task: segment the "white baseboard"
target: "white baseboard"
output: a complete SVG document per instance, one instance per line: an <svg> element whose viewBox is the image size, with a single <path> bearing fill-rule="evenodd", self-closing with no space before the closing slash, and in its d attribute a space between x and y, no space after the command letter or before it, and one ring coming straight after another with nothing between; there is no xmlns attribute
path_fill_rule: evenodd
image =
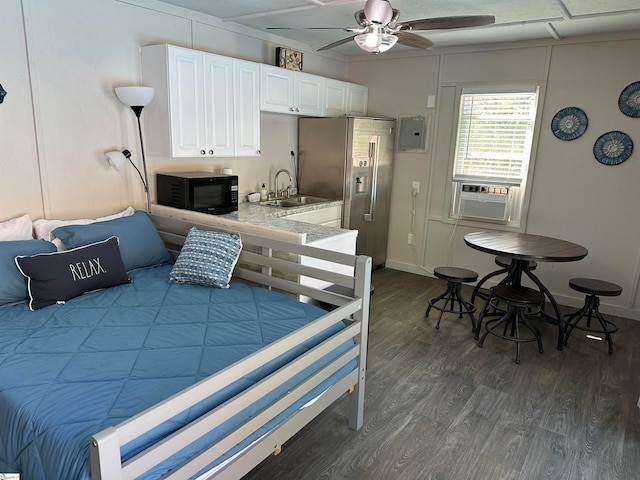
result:
<svg viewBox="0 0 640 480"><path fill-rule="evenodd" d="M385 265L386 267L397 270L421 275L433 277L433 268L423 268L410 263L401 262L390 260L388 260Z"/></svg>
<svg viewBox="0 0 640 480"><path fill-rule="evenodd" d="M600 312L606 315L612 315L640 321L640 311L616 305L606 304L607 297L601 297ZM395 261L391 260L386 262L386 267L397 270L420 275L434 277L433 272L433 268L429 267L422 267L409 263ZM558 294L554 294L555 299L559 305L574 308L580 308L584 302L584 297L576 297ZM498 282L490 280L485 283L487 289L495 286Z"/></svg>

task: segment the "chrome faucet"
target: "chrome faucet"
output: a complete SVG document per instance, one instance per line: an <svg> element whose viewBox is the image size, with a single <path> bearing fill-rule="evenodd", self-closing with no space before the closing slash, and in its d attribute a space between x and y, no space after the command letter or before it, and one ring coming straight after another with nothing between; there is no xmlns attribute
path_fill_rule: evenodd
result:
<svg viewBox="0 0 640 480"><path fill-rule="evenodd" d="M290 188L284 189L284 188L280 191L278 191L278 187L277 180L278 182L278 177L281 173L285 173L288 175L290 182L294 182L291 174L288 170L284 169L280 169L275 173L274 178L274 185L275 193L276 197L280 197L285 195L285 191L288 198L290 195Z"/></svg>

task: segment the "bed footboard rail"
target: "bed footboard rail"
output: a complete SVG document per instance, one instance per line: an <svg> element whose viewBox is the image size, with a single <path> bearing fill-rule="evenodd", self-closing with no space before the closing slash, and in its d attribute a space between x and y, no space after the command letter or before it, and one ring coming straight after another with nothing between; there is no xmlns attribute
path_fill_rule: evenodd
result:
<svg viewBox="0 0 640 480"><path fill-rule="evenodd" d="M337 347L351 345L323 367L296 383L237 426L229 433L212 441L175 467L163 478L182 479L192 477L260 428L267 422L298 402L309 392L341 372L338 378L314 401L282 420L258 440L218 466L207 478L240 478L330 405L349 391L349 427L358 430L363 423L371 264L370 257L351 255L249 235L242 234L244 252L234 273L236 277L280 291L321 302L329 311L318 319L124 422L96 434L91 440L91 467L93 480L120 480L137 478L189 445L197 441L257 400L271 394L295 377ZM292 348L311 339L331 326L342 323L346 326L322 342L228 400L210 409L170 435L145 447L139 454L121 461L123 446L140 439L158 426L197 405L255 371L258 367L274 360ZM191 224L171 219L157 219L153 217L166 244L180 246ZM313 257L332 265L347 267L351 273L340 273L341 269L311 267L300 262L301 257ZM314 285L301 283L300 278L309 278L342 286L347 293L335 293Z"/></svg>

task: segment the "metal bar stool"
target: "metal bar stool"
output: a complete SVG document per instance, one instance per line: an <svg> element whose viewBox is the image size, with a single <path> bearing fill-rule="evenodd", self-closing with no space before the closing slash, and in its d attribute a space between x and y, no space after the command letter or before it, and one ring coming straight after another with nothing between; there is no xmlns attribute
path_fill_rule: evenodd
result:
<svg viewBox="0 0 640 480"><path fill-rule="evenodd" d="M470 314L473 332L476 328L474 315L475 307L472 303L465 301L461 293L461 284L463 283L476 281L478 277L477 273L471 270L457 267L436 267L434 270L434 277L447 281L447 288L445 292L437 297L430 299L425 314L428 318L431 307L440 311L436 327L438 330L443 313L458 313L460 319L465 314ZM458 308L454 309L457 301ZM438 305L441 301L442 305Z"/></svg>
<svg viewBox="0 0 640 480"><path fill-rule="evenodd" d="M596 333L605 334L608 344L608 350L609 354L613 354L613 347L611 334L616 332L618 328L614 323L604 318L599 311L599 296L619 296L622 292L622 287L613 283L601 280L586 278L574 278L569 281L570 287L575 290L586 294L584 306L573 313L564 316L565 325L564 344L566 346L570 335L574 328L589 332ZM600 329L591 327L591 323L593 316L597 319L600 325ZM577 325L585 315L587 318L586 326Z"/></svg>
<svg viewBox="0 0 640 480"><path fill-rule="evenodd" d="M496 256L494 260L496 264L502 268L498 270L491 272L483 277L476 285L473 291L470 302L474 303L476 296L477 296L485 300L489 297L487 294L480 291L484 283L491 278L503 274L508 274L511 268L513 259L505 256ZM528 262L529 270L532 271L537 268L537 262L530 260Z"/></svg>
<svg viewBox="0 0 640 480"><path fill-rule="evenodd" d="M537 341L539 353L543 353L543 349L540 331L530 323L527 317L527 310L533 307L541 307L544 303L544 296L541 292L527 287L510 285L499 285L492 288L492 293L490 298L494 297L498 300L506 303L507 309L505 314L499 318L487 321L485 325L486 332L479 341L478 346L482 347L486 337L490 334L503 339L516 342L516 364L520 364L520 343ZM478 340L483 318L490 306L491 301L487 301L480 315L475 336ZM520 337L520 325L524 325L533 335L532 337ZM495 331L502 326L503 328L502 334Z"/></svg>
<svg viewBox="0 0 640 480"><path fill-rule="evenodd" d="M494 260L496 264L504 269L509 273L513 259L509 257L503 256L496 256ZM499 300L493 298L492 301L493 301L492 306L496 312L502 312L506 311L499 306ZM537 267L537 261L531 260L526 262L530 271L534 271ZM478 296L486 300L490 300L490 295L479 293ZM505 283L510 284L506 278L505 279Z"/></svg>

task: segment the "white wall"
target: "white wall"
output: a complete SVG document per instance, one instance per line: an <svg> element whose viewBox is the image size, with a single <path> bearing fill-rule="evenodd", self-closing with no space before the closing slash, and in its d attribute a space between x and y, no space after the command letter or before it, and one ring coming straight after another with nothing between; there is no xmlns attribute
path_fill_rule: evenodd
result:
<svg viewBox="0 0 640 480"><path fill-rule="evenodd" d="M592 277L616 282L624 288L621 297L602 298L603 311L640 319L640 302L637 291L640 274L640 221L636 210L640 200L640 120L624 116L617 108L617 98L625 86L640 79L636 58L640 57L640 31L629 34L551 43L539 42L449 50L441 53L413 54L395 58L361 58L349 64L349 80L370 85L370 112L374 114L423 114L435 116L431 148L427 154L396 153L387 266L411 272L431 275L435 267L448 264L469 267L483 275L495 269L492 256L470 249L463 242L463 234L491 228L490 224L461 221L457 225L447 217L450 204L450 174L455 125L455 86L465 84L490 84L534 81L541 86L540 123L531 172L533 176L529 213L521 231L571 240L586 247L590 254L580 262L539 264L537 273L562 304L578 306L584 297L568 287L568 279L579 276ZM600 165L592 154L593 144L600 135L610 130L620 130L629 134L636 143L633 155L623 164L612 167ZM583 137L566 143L554 137L549 124L557 111L566 106L579 106L589 116L589 126ZM418 197L415 219L416 247L413 251L407 246L407 233L411 231L411 184L413 180L421 181L423 187ZM426 96L438 94L436 110L425 108Z"/></svg>
<svg viewBox="0 0 640 480"><path fill-rule="evenodd" d="M36 216L43 216L43 203L40 185L34 120L26 48L24 40L22 15L20 8L20 0L5 0L2 5L2 14L0 20L0 83L8 93L0 107L0 220L14 215L29 213Z"/></svg>
<svg viewBox="0 0 640 480"><path fill-rule="evenodd" d="M129 147L136 162L140 160L137 127L134 114L118 101L113 92L115 86L140 84L140 47L148 44L170 43L259 62L273 63L278 37L256 32L153 0L62 0L2 0L0 25L0 82L8 93L0 107L0 221L27 212L34 218L77 218L111 213L130 205L144 209L145 198L135 169L126 168L118 172L108 166L103 152ZM147 157L153 197L154 171L196 168L214 172L227 165L240 177L240 189L242 193L256 190L258 182L267 181L279 167L290 168L290 146L296 143L296 117L283 115L261 114L262 157L181 160ZM318 55L302 46L289 44L305 53L305 71L342 79L345 75L345 62L336 54Z"/></svg>

